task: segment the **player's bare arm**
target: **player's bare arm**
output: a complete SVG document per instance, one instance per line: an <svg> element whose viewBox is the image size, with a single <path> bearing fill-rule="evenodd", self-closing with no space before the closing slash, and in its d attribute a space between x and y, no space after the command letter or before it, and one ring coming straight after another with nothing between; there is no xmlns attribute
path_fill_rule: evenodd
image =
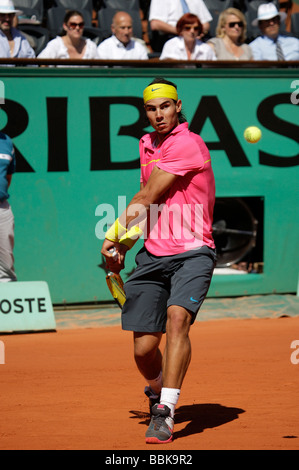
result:
<svg viewBox="0 0 299 470"><path fill-rule="evenodd" d="M155 166L146 185L145 186L141 185L141 189L133 198L124 212L119 219L120 222L123 227L127 228L136 224L142 225L146 217L151 204L157 203L162 195L171 187L178 176L164 171ZM125 255L128 250L128 246L105 239L101 252L106 258L107 264L107 268L116 273L121 271L124 267ZM115 247L119 254L117 259L108 251Z"/></svg>
<svg viewBox="0 0 299 470"><path fill-rule="evenodd" d="M157 203L163 194L171 187L178 176L164 171L155 166L147 183L132 199L125 212L121 215L120 220L121 224L126 227L144 219L151 205Z"/></svg>
<svg viewBox="0 0 299 470"><path fill-rule="evenodd" d="M103 244L101 252L106 258L108 269L115 273L119 273L124 266L124 261L127 250L127 246L132 247L136 240L136 227L140 237L142 230L142 223L146 220L147 212L152 204L156 203L159 199L173 184L178 176L166 172L156 167L154 167L146 185L135 195L124 213L115 222L106 234L106 238ZM149 85L144 91L144 95L145 111L150 124L156 132L157 143L161 144L167 136L179 123L179 116L182 106L182 102L178 97L176 89L171 85L163 85L159 84L158 86ZM118 253L117 259L111 255L111 251L112 247L116 249ZM166 97L164 94L166 89Z"/></svg>
<svg viewBox="0 0 299 470"><path fill-rule="evenodd" d="M153 31L156 30L161 31L165 33L177 35L177 32L176 27L169 24L163 21L157 19L153 19L150 24L151 28Z"/></svg>

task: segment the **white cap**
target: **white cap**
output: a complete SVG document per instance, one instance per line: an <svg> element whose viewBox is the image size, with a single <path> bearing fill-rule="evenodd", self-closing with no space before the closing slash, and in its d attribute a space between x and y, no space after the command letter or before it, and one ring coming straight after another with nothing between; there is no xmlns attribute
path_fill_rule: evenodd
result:
<svg viewBox="0 0 299 470"><path fill-rule="evenodd" d="M0 0L0 14L5 14L5 13L10 14L17 13L15 14L20 14L23 12L20 10L16 10L12 1L10 0Z"/></svg>
<svg viewBox="0 0 299 470"><path fill-rule="evenodd" d="M252 26L258 26L258 22L263 20L267 20L280 16L281 21L285 20L287 16L286 13L278 11L274 3L268 3L264 4L261 4L258 9L258 13L256 19L252 21Z"/></svg>

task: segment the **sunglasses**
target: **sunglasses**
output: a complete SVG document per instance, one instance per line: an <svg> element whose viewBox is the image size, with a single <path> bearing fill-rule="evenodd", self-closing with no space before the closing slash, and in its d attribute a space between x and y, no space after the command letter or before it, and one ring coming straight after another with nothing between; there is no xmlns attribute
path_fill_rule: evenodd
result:
<svg viewBox="0 0 299 470"><path fill-rule="evenodd" d="M279 23L280 21L280 17L278 16L275 17L270 19L264 20L260 20L259 23L263 25L270 25L272 23Z"/></svg>
<svg viewBox="0 0 299 470"><path fill-rule="evenodd" d="M240 28L244 27L244 23L241 21L237 22L229 22L228 24L229 28L232 28L236 26L237 24Z"/></svg>
<svg viewBox="0 0 299 470"><path fill-rule="evenodd" d="M189 30L193 29L196 31L200 30L199 29L199 26L185 26L184 25L183 30L187 31L191 31Z"/></svg>
<svg viewBox="0 0 299 470"><path fill-rule="evenodd" d="M68 28L72 30L74 30L78 27L80 28L78 29L83 29L84 27L84 22L77 23L73 22L71 22L68 24Z"/></svg>

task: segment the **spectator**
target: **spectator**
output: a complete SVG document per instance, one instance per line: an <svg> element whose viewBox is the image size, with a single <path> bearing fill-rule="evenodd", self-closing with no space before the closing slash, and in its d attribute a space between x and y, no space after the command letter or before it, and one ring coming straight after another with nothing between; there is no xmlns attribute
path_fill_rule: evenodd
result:
<svg viewBox="0 0 299 470"><path fill-rule="evenodd" d="M160 60L166 59L185 60L216 60L216 57L212 49L198 38L202 32L202 25L198 17L190 13L185 13L179 20L176 27L178 36L171 39L166 42L161 53Z"/></svg>
<svg viewBox="0 0 299 470"><path fill-rule="evenodd" d="M209 39L207 43L214 51L218 60L252 60L253 58L252 52L249 46L245 44L247 25L244 14L239 10L235 8L228 8L219 15L216 31L216 37Z"/></svg>
<svg viewBox="0 0 299 470"><path fill-rule="evenodd" d="M21 11L15 9L11 0L0 0L0 58L35 58L35 53L28 41L25 37L18 29L13 26L16 15L22 13Z"/></svg>
<svg viewBox="0 0 299 470"><path fill-rule="evenodd" d="M133 22L131 17L128 13L119 11L114 15L111 26L112 36L101 42L98 48L98 53L99 59L122 60L144 60L148 59L148 55L146 47L140 42L132 37L133 33Z"/></svg>
<svg viewBox="0 0 299 470"><path fill-rule="evenodd" d="M281 21L286 20L286 13L278 11L276 7L273 3L259 5L257 17L252 23L253 26L259 26L262 35L255 39L250 44L253 54L255 60L284 60L288 61L292 60L296 61L299 60L299 39L291 36L287 36L279 34Z"/></svg>
<svg viewBox="0 0 299 470"><path fill-rule="evenodd" d="M88 38L83 38L84 20L81 13L75 10L72 10L67 12L64 19L63 28L65 34L62 36L57 36L55 39L51 40L38 56L38 58L53 59L97 59L97 47L95 43Z"/></svg>
<svg viewBox="0 0 299 470"><path fill-rule="evenodd" d="M12 175L15 171L15 154L12 141L6 134L0 132L0 203L0 282L8 282L17 280L14 268L14 258L13 254L14 242L14 216L8 201L9 196L8 191L11 181Z"/></svg>
<svg viewBox="0 0 299 470"><path fill-rule="evenodd" d="M210 26L210 21L212 21L212 16L205 5L203 0L151 0L149 15L149 19L152 35L152 39L151 41L153 49L158 52L161 52L163 46L166 41L177 35L176 25L179 19L187 12L197 15L200 20L203 28L202 35L203 36L208 33ZM184 9L182 3L186 4Z"/></svg>

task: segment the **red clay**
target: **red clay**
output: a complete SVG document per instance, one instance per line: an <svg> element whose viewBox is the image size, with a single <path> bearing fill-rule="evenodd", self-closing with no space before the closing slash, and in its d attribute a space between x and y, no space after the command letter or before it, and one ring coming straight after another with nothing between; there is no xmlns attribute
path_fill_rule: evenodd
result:
<svg viewBox="0 0 299 470"><path fill-rule="evenodd" d="M145 433L148 422L148 404L143 393L144 383L133 362L131 333L121 331L120 326L88 329L59 330L55 333L47 333L16 335L4 335L0 337L5 345L5 364L0 366L0 391L1 409L0 432L0 449L69 449L130 450L167 450L171 452L178 450L253 449L272 450L299 449L299 410L298 406L299 366L291 362L291 343L299 338L299 317L271 319L221 320L195 323L191 332L193 351L192 361L184 383L177 411L173 443L154 446L145 443Z"/></svg>

